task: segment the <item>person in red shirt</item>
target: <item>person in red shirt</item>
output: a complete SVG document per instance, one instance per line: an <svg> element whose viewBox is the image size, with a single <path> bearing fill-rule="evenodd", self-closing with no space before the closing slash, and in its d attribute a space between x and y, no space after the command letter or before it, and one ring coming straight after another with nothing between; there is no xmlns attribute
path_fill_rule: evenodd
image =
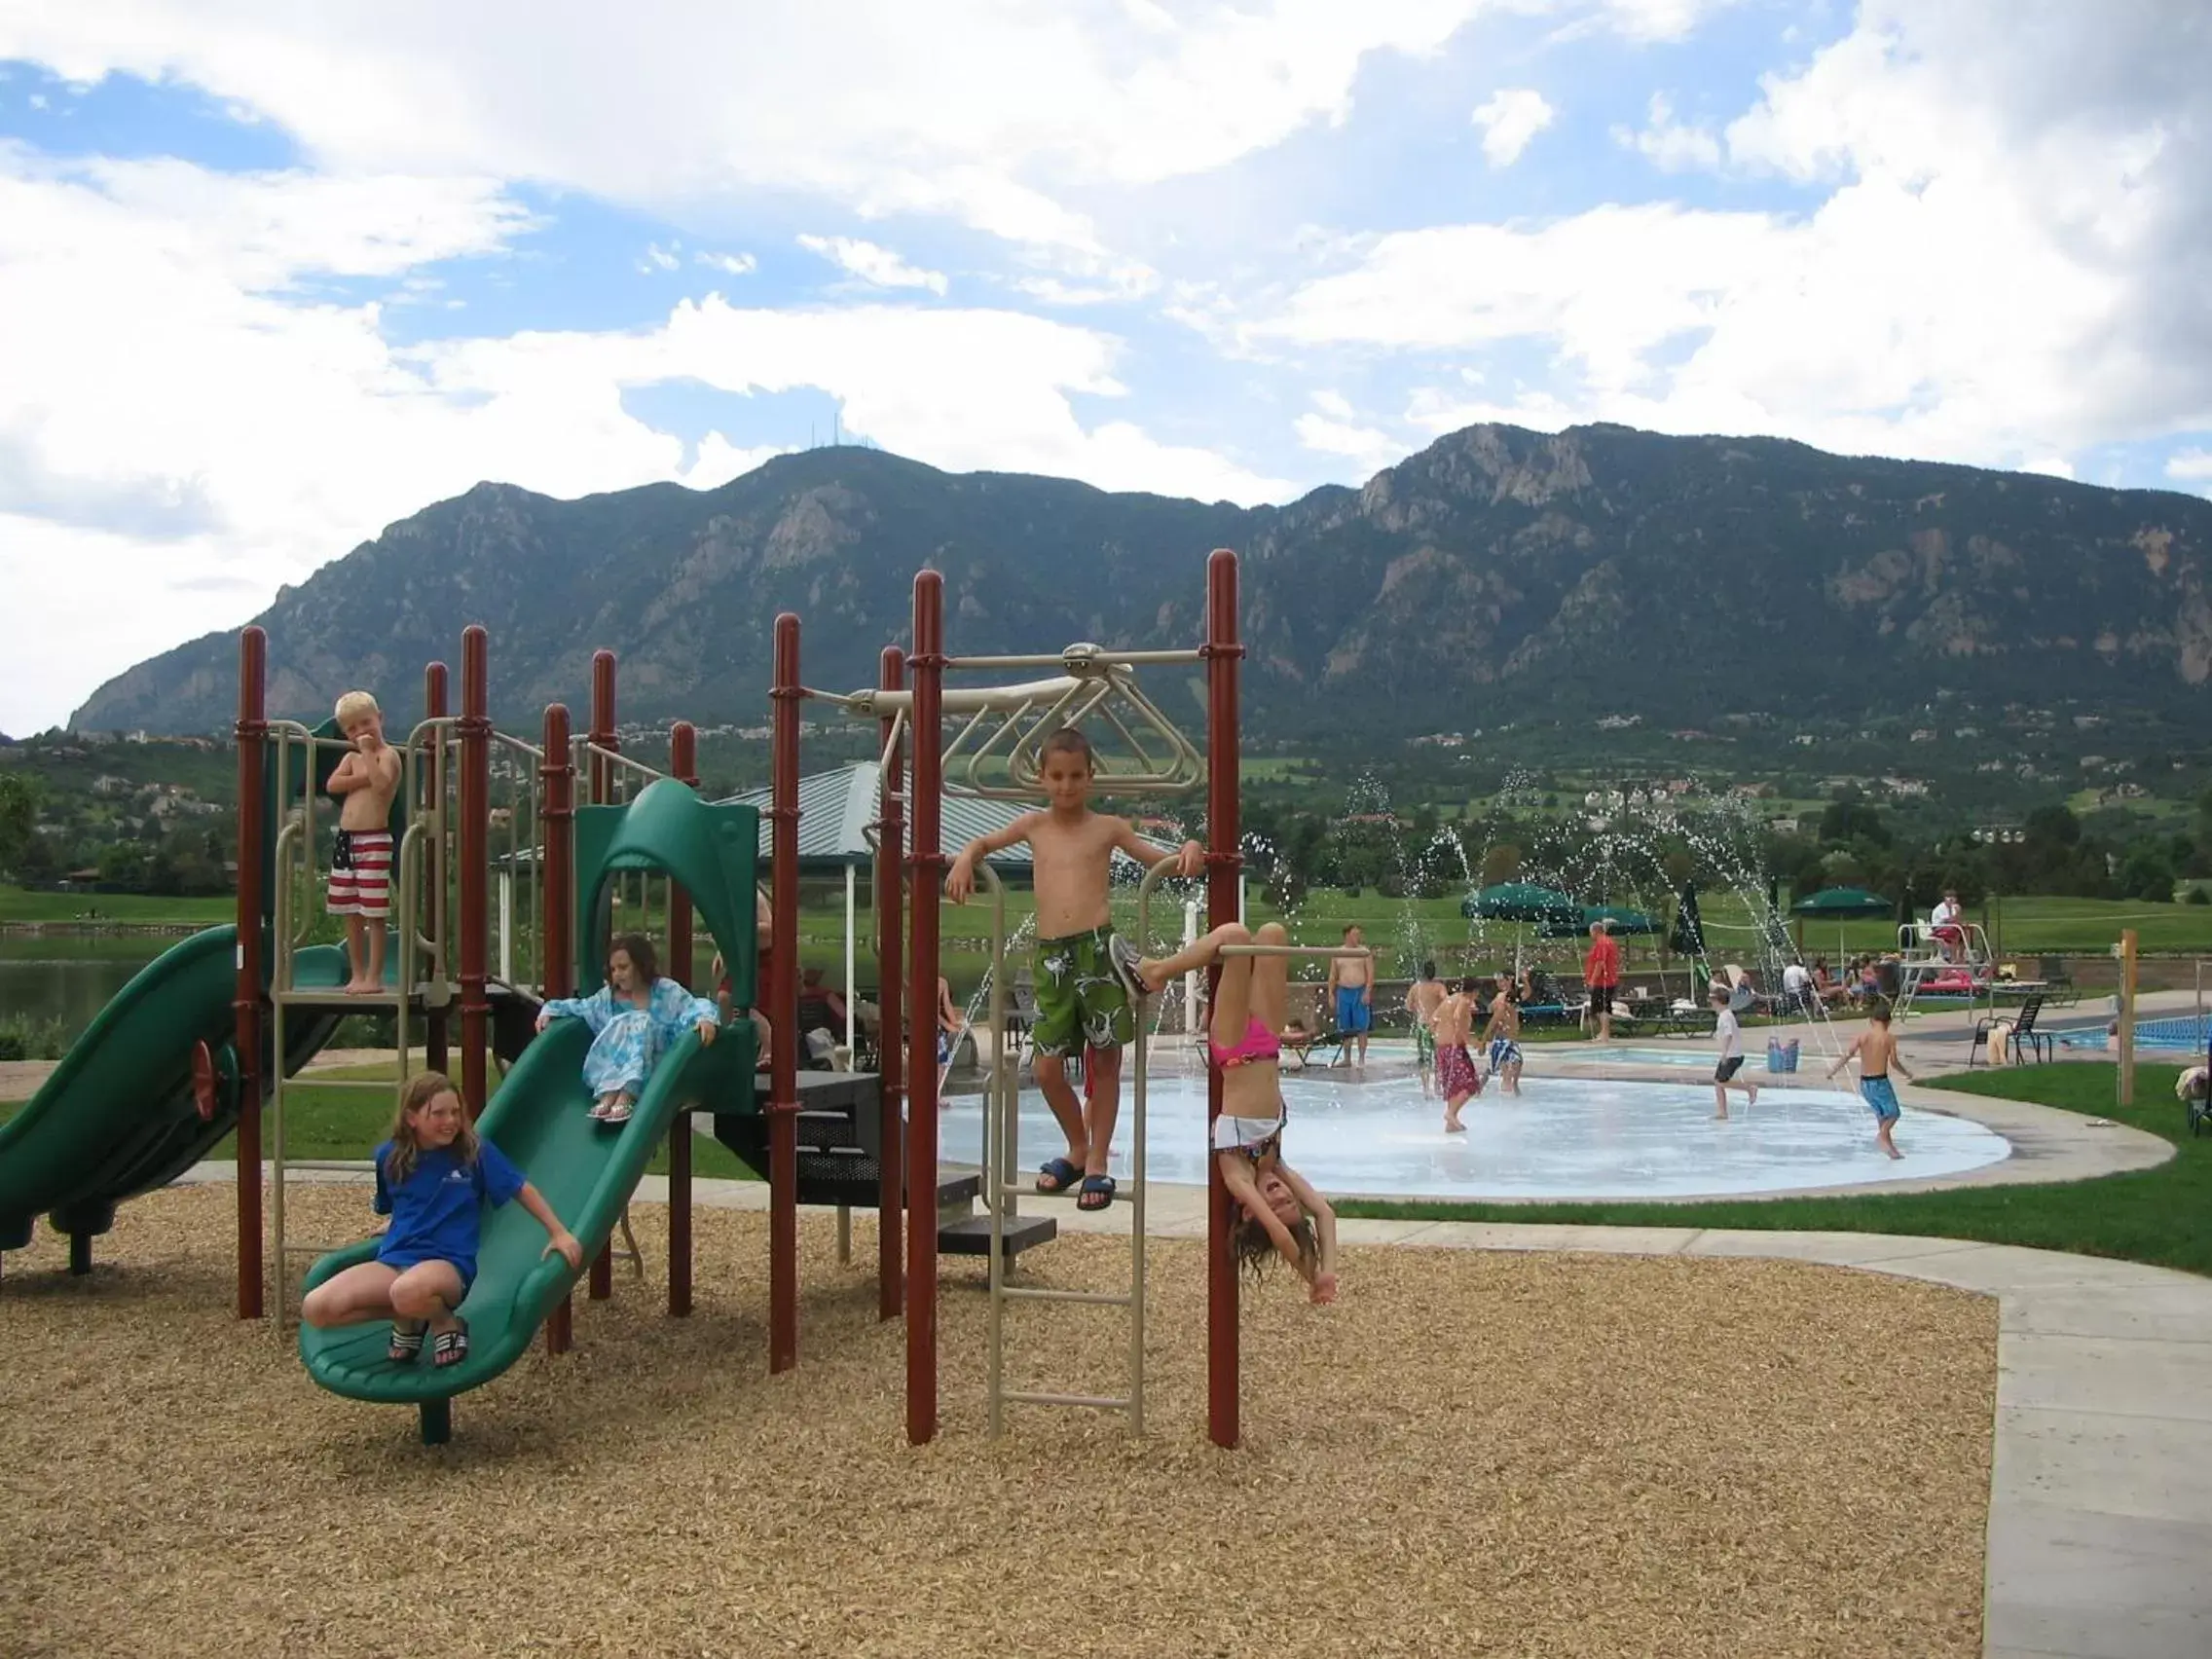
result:
<svg viewBox="0 0 2212 1659"><path fill-rule="evenodd" d="M1609 1042L1611 1007L1619 982L1621 963L1620 945L1609 937L1606 921L1601 919L1590 924L1591 943L1583 962L1583 976L1591 1013L1598 1020L1598 1040Z"/></svg>

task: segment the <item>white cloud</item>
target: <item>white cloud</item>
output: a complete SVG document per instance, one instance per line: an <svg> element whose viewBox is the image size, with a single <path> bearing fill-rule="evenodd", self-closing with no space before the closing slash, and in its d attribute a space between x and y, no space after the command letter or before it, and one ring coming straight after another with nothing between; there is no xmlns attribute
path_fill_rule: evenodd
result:
<svg viewBox="0 0 2212 1659"><path fill-rule="evenodd" d="M1334 394L1323 393L1313 399L1318 411L1302 414L1293 424L1300 445L1317 453L1350 460L1362 480L1403 460L1410 449L1405 442L1376 428L1354 424L1348 403Z"/></svg>
<svg viewBox="0 0 2212 1659"><path fill-rule="evenodd" d="M676 242L665 248L650 242L636 264L638 271L645 274L673 272L681 267L681 242Z"/></svg>
<svg viewBox="0 0 2212 1659"><path fill-rule="evenodd" d="M1961 0L1942 8L1863 0L1857 29L1793 74L1767 77L1757 105L1727 129L1724 157L1731 169L1776 172L1820 194L1802 213L1716 211L1662 203L1602 206L1541 222L1430 227L1381 238L1348 269L1304 284L1243 327L1247 339L1422 354L1429 400L1407 417L1619 421L1669 431L1776 432L1847 453L1882 453L2005 465L2069 466L2087 448L2212 425L2212 227L2198 209L2212 190L2212 130L2194 119L2212 64L2212 37L2175 35L2148 4L2086 13L2046 5L2030 28L2001 0ZM1434 385L1456 361L1483 362L1506 345L1545 365L1516 393L1471 397Z"/></svg>
<svg viewBox="0 0 2212 1659"><path fill-rule="evenodd" d="M745 276L754 274L757 269L757 259L750 253L727 254L704 251L694 253L694 261L732 276Z"/></svg>
<svg viewBox="0 0 2212 1659"><path fill-rule="evenodd" d="M1509 167L1520 158L1536 134L1554 123L1556 111L1539 92L1531 89L1501 89L1473 112L1472 122L1483 130L1482 147L1491 167L1497 168Z"/></svg>
<svg viewBox="0 0 2212 1659"><path fill-rule="evenodd" d="M686 464L685 445L624 408L628 389L681 379L738 394L817 387L840 403L848 429L936 465L1053 472L1100 484L1250 501L1286 498L1296 487L1200 448L1160 442L1129 419L1086 424L1070 399L1123 396L1113 338L1062 322L1002 311L884 305L781 312L687 302L645 329L449 339L398 350L385 337L378 300L331 297L330 277L403 283L438 260L501 253L534 221L484 181L212 174L171 162L46 164L6 149L0 153L0 518L9 617L25 648L0 656L0 730L34 729L59 720L99 681L193 634L235 625L273 594L393 520L490 477L567 497L663 479L717 484L770 454L710 432ZM99 627L85 626L88 584L99 593Z"/></svg>
<svg viewBox="0 0 2212 1659"><path fill-rule="evenodd" d="M944 274L912 266L893 251L866 240L849 238L801 235L796 240L800 246L835 264L854 276L874 286L922 288L940 296L947 292L948 282Z"/></svg>
<svg viewBox="0 0 2212 1659"><path fill-rule="evenodd" d="M2168 477L2185 481L2212 481L2212 450L2192 449L2176 453L2167 461L2164 470Z"/></svg>
<svg viewBox="0 0 2212 1659"><path fill-rule="evenodd" d="M1671 172L1716 168L1721 161L1721 145L1716 135L1703 127L1676 124L1670 101L1664 93L1654 92L1649 101L1647 126L1640 130L1616 125L1611 131L1616 143L1641 153L1662 171Z"/></svg>

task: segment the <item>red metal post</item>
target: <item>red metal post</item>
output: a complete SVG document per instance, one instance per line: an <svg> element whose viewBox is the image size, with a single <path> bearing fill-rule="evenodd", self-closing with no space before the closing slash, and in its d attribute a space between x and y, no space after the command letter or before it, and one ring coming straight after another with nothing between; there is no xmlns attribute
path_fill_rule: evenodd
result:
<svg viewBox="0 0 2212 1659"><path fill-rule="evenodd" d="M908 1442L922 1445L935 1438L938 1409L937 1361L939 1088L933 1016L940 953L940 898L944 862L941 852L941 692L944 658L942 576L927 569L914 578L911 680L911 849L908 857L910 916L906 1083L909 1108L903 1171L907 1213L906 1313L906 1415Z"/></svg>
<svg viewBox="0 0 2212 1659"><path fill-rule="evenodd" d="M677 1114L670 1128L668 1173L670 1198L668 1297L669 1314L681 1317L691 1312L692 1300L692 1116L687 1110ZM693 912L688 891L671 881L668 917L668 974L688 988L693 975ZM671 730L670 775L696 791L696 728L688 721L677 721Z"/></svg>
<svg viewBox="0 0 2212 1659"><path fill-rule="evenodd" d="M264 862L269 815L265 798L264 759L266 741L266 635L260 627L244 628L240 643L239 710L237 723L239 815L236 974L234 1000L234 1038L240 1077L240 1110L236 1133L238 1232L237 1314L241 1319L260 1318L264 1311L261 1154L261 1015L263 985Z"/></svg>
<svg viewBox="0 0 2212 1659"><path fill-rule="evenodd" d="M426 775L420 775L421 789L410 808L420 816L433 816L441 806L445 780L443 768L444 737L442 731L431 738L433 761ZM450 1020L446 1008L441 1005L427 1010L424 1023L425 1064L428 1070L445 1073L449 1064ZM427 663L424 676L424 719L442 719L449 715L449 670L444 662ZM424 883L433 906L444 903L445 864L439 847L425 841ZM413 918L402 918L400 929L413 926ZM403 947L398 959L404 963L408 958Z"/></svg>
<svg viewBox="0 0 2212 1659"><path fill-rule="evenodd" d="M785 611L775 619L772 699L772 870L773 945L762 1010L771 1028L770 1100L768 1104L770 1165L770 1292L771 1372L792 1369L797 1358L796 1125L797 973L799 705L804 695L799 678L799 617Z"/></svg>
<svg viewBox="0 0 2212 1659"><path fill-rule="evenodd" d="M876 914L879 1007L880 1132L879 1235L879 1319L897 1318L903 1309L902 1171L904 1160L903 1097L903 869L904 832L903 742L894 743L895 720L879 720L879 749L884 758L879 783L879 835L872 879ZM903 656L897 646L886 646L880 657L879 685L888 691L903 687Z"/></svg>
<svg viewBox="0 0 2212 1659"><path fill-rule="evenodd" d="M461 746L458 918L461 1044L461 1095L471 1121L481 1114L487 1099L489 912L489 783L491 721L489 711L488 636L483 626L471 624L462 633L462 711L459 723Z"/></svg>
<svg viewBox="0 0 2212 1659"><path fill-rule="evenodd" d="M1235 552L1218 548L1208 557L1205 657L1208 692L1207 884L1209 928L1238 920L1241 872L1238 785L1239 759L1238 664L1245 650L1239 639L1237 560ZM1208 1433L1215 1446L1234 1449L1239 1442L1238 1286L1231 1246L1232 1206L1217 1164L1209 1155L1208 1304ZM1214 1122L1221 1114L1223 1074L1209 1067L1206 1147L1212 1147ZM1210 977L1218 985L1218 964Z"/></svg>
<svg viewBox="0 0 2212 1659"><path fill-rule="evenodd" d="M574 799L576 773L571 740L571 722L568 708L556 702L545 709L540 772L540 815L543 848L540 864L544 995L547 1001L575 995ZM572 1346L571 1303L566 1298L546 1319L546 1341L549 1354L560 1354Z"/></svg>
<svg viewBox="0 0 2212 1659"><path fill-rule="evenodd" d="M603 648L594 652L592 671L590 744L594 750L619 751L619 741L615 727L616 656L613 651ZM590 800L593 805L614 804L614 765L603 756L595 753L588 759ZM607 1300L611 1294L611 1241L590 1264L587 1291L591 1300ZM591 925L598 925L597 915L584 919Z"/></svg>

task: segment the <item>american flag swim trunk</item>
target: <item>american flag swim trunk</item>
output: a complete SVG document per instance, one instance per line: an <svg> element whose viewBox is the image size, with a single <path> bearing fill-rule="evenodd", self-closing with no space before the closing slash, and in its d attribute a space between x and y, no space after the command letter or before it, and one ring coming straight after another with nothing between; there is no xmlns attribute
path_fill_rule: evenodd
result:
<svg viewBox="0 0 2212 1659"><path fill-rule="evenodd" d="M389 910L389 884L393 838L388 830L339 830L327 889L327 910L334 915L357 915L371 919L386 919Z"/></svg>

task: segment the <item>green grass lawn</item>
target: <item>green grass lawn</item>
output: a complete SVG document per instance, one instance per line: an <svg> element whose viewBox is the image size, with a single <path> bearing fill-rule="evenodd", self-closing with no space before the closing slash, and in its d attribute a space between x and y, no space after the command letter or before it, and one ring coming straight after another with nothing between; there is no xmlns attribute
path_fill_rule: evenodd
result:
<svg viewBox="0 0 2212 1659"><path fill-rule="evenodd" d="M364 1160L388 1131L393 1113L393 1100L387 1092L319 1086L334 1081L388 1081L393 1075L389 1064L331 1068L286 1089L286 1155L288 1160ZM699 1176L745 1180L757 1178L719 1142L693 1138L693 1170ZM224 1138L207 1155L211 1160L228 1161L237 1159L235 1134ZM667 1151L664 1144L648 1166L651 1173L667 1173ZM0 1124L18 1110L20 1102L0 1103ZM263 1128L263 1155L271 1152L271 1124L265 1117Z"/></svg>
<svg viewBox="0 0 2212 1659"><path fill-rule="evenodd" d="M236 900L229 895L196 898L167 898L143 895L35 892L0 884L0 922L65 922L77 920L90 910L97 910L99 920L137 924L184 924L205 926L236 919Z"/></svg>
<svg viewBox="0 0 2212 1659"><path fill-rule="evenodd" d="M2115 1108L2115 1066L2093 1062L2008 1069L2001 1073L1943 1079L1931 1087L1962 1093L2020 1099L2126 1123L2176 1144L2177 1158L2155 1169L2057 1185L1983 1187L1932 1193L1683 1203L1635 1202L1518 1204L1431 1202L1346 1202L1341 1214L1397 1219L1768 1230L1840 1231L1935 1235L2108 1256L2212 1275L2212 1140L2192 1140L2173 1089L2180 1067L2138 1065L2135 1107ZM1910 1114L1899 1136L1909 1148Z"/></svg>

